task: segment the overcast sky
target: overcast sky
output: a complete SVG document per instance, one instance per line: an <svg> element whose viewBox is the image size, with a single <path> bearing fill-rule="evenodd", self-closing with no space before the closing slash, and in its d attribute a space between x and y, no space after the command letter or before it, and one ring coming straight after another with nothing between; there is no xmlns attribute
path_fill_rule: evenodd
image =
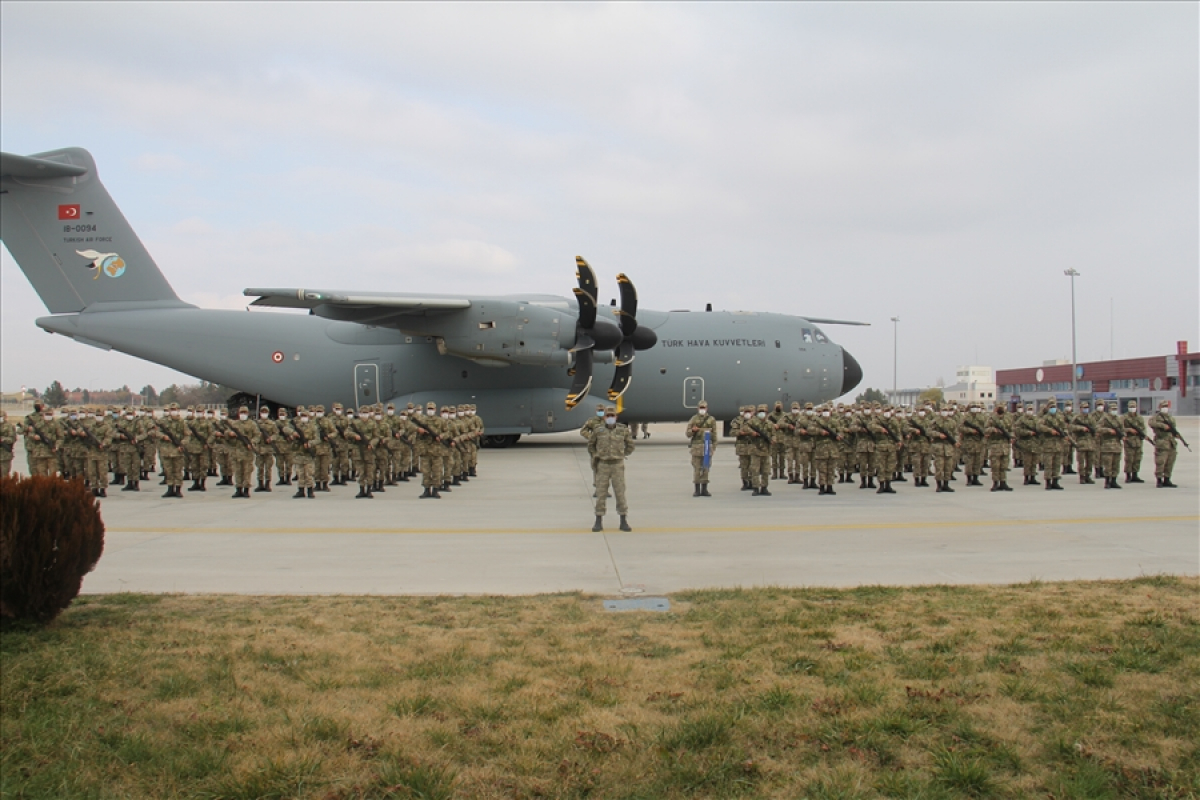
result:
<svg viewBox="0 0 1200 800"><path fill-rule="evenodd" d="M892 386L893 316L899 316L899 385L952 384L956 364L1013 368L1071 356L1070 285L1062 270L1075 267L1080 361L1167 354L1181 338L1200 348L1200 29L1197 3L466 4L38 3L0 3L0 146L19 155L77 145L94 153L101 178L182 298L205 307L242 308L247 286L296 286L388 291L570 294L576 253L586 256L615 296L615 273L631 275L644 308L741 309L863 320L870 328L826 327L864 366L864 386ZM43 333L32 322L46 310L5 249L0 260L0 382L5 391L62 380L70 388L193 382L176 372Z"/></svg>

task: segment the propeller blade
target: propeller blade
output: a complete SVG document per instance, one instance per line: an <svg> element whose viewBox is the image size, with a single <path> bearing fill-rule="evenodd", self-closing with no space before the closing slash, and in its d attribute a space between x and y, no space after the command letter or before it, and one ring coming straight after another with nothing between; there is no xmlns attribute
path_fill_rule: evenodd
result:
<svg viewBox="0 0 1200 800"><path fill-rule="evenodd" d="M577 335L576 343L568 352L575 353L584 350L589 350L595 347L595 341L585 333L581 331Z"/></svg>
<svg viewBox="0 0 1200 800"><path fill-rule="evenodd" d="M621 309L616 312L621 326L623 335L628 338L637 328L636 316L637 310L637 295L636 290L632 282L625 274L621 273L617 277L621 299Z"/></svg>
<svg viewBox="0 0 1200 800"><path fill-rule="evenodd" d="M613 381L607 393L608 400L615 402L626 392L631 384L632 378L632 366L627 363L617 367L615 372Z"/></svg>
<svg viewBox="0 0 1200 800"><path fill-rule="evenodd" d="M596 320L597 311L595 295L591 294L580 288L573 289L573 292L576 296L579 308L578 328L589 329L594 327Z"/></svg>
<svg viewBox="0 0 1200 800"><path fill-rule="evenodd" d="M568 410L573 409L582 399L586 397L591 387L593 375L593 354L591 349L585 349L576 353L572 384L566 399L566 406Z"/></svg>
<svg viewBox="0 0 1200 800"><path fill-rule="evenodd" d="M614 364L619 367L630 364L634 361L636 352L635 344L630 340L624 340L619 346L615 355Z"/></svg>

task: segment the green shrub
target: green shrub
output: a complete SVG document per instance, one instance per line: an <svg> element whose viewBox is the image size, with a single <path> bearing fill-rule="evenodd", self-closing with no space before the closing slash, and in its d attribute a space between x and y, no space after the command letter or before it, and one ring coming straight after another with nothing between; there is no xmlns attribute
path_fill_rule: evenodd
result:
<svg viewBox="0 0 1200 800"><path fill-rule="evenodd" d="M81 481L65 481L55 477L31 477L22 479L15 476L0 479L0 620L29 620L44 623L54 619L78 595L84 576L94 568L103 551L104 531L98 503Z"/></svg>

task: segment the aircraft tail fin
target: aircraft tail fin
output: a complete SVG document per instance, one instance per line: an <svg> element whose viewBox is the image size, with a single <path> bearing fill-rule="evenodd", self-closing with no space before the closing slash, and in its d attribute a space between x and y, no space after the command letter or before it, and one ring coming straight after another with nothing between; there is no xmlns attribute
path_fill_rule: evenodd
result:
<svg viewBox="0 0 1200 800"><path fill-rule="evenodd" d="M68 148L28 156L0 153L0 238L52 314L79 312L96 303L121 304L121 308L184 306L98 178L93 156L82 148Z"/></svg>

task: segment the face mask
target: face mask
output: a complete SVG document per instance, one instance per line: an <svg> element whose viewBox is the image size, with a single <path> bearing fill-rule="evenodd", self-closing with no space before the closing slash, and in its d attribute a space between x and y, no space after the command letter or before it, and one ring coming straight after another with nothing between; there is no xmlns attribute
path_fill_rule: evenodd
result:
<svg viewBox="0 0 1200 800"><path fill-rule="evenodd" d="M306 415L301 415L300 420L305 423L309 422L309 417Z"/></svg>
<svg viewBox="0 0 1200 800"><path fill-rule="evenodd" d="M830 412L826 411L824 412L822 412L821 415L823 417L828 417L830 416Z"/></svg>
<svg viewBox="0 0 1200 800"><path fill-rule="evenodd" d="M317 418L323 418L325 414L323 413L325 412L317 412L316 415Z"/></svg>
<svg viewBox="0 0 1200 800"><path fill-rule="evenodd" d="M171 413L171 417L174 419L178 419L180 416L180 412L174 409Z"/></svg>
<svg viewBox="0 0 1200 800"><path fill-rule="evenodd" d="M135 417L131 414L129 415L127 415L125 419L128 421L132 421L134 418Z"/></svg>
<svg viewBox="0 0 1200 800"><path fill-rule="evenodd" d="M604 417L604 413L601 409L596 412L596 417L602 418Z"/></svg>
<svg viewBox="0 0 1200 800"><path fill-rule="evenodd" d="M264 420L268 420L270 415L266 414L260 414L260 419Z"/></svg>
<svg viewBox="0 0 1200 800"><path fill-rule="evenodd" d="M761 419L765 419L766 415L766 412L759 412L757 416Z"/></svg>
<svg viewBox="0 0 1200 800"><path fill-rule="evenodd" d="M804 412L808 416L814 416L816 412L811 409L809 409Z"/></svg>
<svg viewBox="0 0 1200 800"><path fill-rule="evenodd" d="M1106 411L1106 406L1102 405L1098 405L1100 406L1097 406L1097 411L1102 412Z"/></svg>
<svg viewBox="0 0 1200 800"><path fill-rule="evenodd" d="M427 409L426 411L426 415L432 417L437 416L437 412L435 410L431 409Z"/></svg>
<svg viewBox="0 0 1200 800"><path fill-rule="evenodd" d="M918 416L923 418L925 416L926 412L924 411L919 411L918 414Z"/></svg>
<svg viewBox="0 0 1200 800"><path fill-rule="evenodd" d="M890 418L892 415L892 413L890 412L884 412L883 416L886 418Z"/></svg>
<svg viewBox="0 0 1200 800"><path fill-rule="evenodd" d="M1049 413L1054 416L1057 412L1057 408L1053 407L1049 409Z"/></svg>
<svg viewBox="0 0 1200 800"><path fill-rule="evenodd" d="M606 425L611 426L615 426L616 422L616 417L610 416L605 418Z"/></svg>
<svg viewBox="0 0 1200 800"><path fill-rule="evenodd" d="M43 416L44 421L52 421L53 417L52 416L48 414Z"/></svg>
<svg viewBox="0 0 1200 800"><path fill-rule="evenodd" d="M342 409L334 409L333 412L336 415L341 416L343 413Z"/></svg>
<svg viewBox="0 0 1200 800"><path fill-rule="evenodd" d="M703 408L699 408L697 413L701 416L704 416L708 414L707 409Z"/></svg>
<svg viewBox="0 0 1200 800"><path fill-rule="evenodd" d="M395 415L394 409L388 409L387 414L389 416L394 416L394 413Z"/></svg>
<svg viewBox="0 0 1200 800"><path fill-rule="evenodd" d="M239 420L245 421L249 419L247 414L240 414L239 416Z"/></svg>
<svg viewBox="0 0 1200 800"><path fill-rule="evenodd" d="M749 412L744 412L743 415L744 418L747 419L751 418L752 414Z"/></svg>

